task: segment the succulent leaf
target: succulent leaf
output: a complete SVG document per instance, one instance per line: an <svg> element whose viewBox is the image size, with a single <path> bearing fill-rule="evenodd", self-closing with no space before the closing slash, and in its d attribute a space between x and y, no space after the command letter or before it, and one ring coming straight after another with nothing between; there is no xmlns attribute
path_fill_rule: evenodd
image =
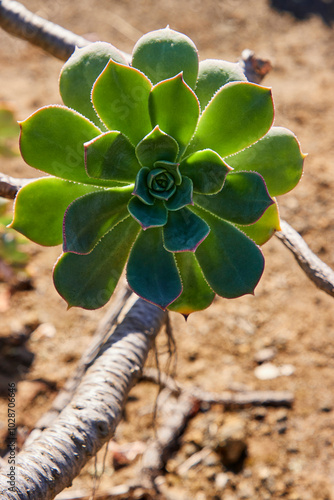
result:
<svg viewBox="0 0 334 500"><path fill-rule="evenodd" d="M267 209L259 220L253 224L245 226L240 225L236 226L245 233L249 237L258 245L262 245L268 241L272 237L275 232L280 230L280 219L279 215L278 206L276 201L274 198L274 203Z"/></svg>
<svg viewBox="0 0 334 500"><path fill-rule="evenodd" d="M195 214L186 207L176 211L171 211L168 216L168 221L163 230L164 242L164 247L171 252L194 252L210 232L210 229L206 222Z"/></svg>
<svg viewBox="0 0 334 500"><path fill-rule="evenodd" d="M175 161L179 151L178 143L171 136L160 130L159 126L156 126L149 134L140 141L136 147L136 154L138 159L142 166L151 167L153 166L155 162L162 160L171 162Z"/></svg>
<svg viewBox="0 0 334 500"><path fill-rule="evenodd" d="M183 71L184 79L191 88L194 88L196 83L198 70L198 56L197 49L192 40L185 35L168 28L151 32L146 34L138 40L133 50L132 59L132 65L146 74L153 84L155 84L163 80L173 77Z"/></svg>
<svg viewBox="0 0 334 500"><path fill-rule="evenodd" d="M131 248L138 234L140 228L136 222L130 217L127 218L115 226L105 235L95 247L91 253L85 255L81 255L72 253L65 253L59 258L55 266L53 278L55 286L58 292L67 302L70 307L75 306L91 310L102 307L110 298L119 280L125 265Z"/></svg>
<svg viewBox="0 0 334 500"><path fill-rule="evenodd" d="M131 250L127 267L127 280L133 291L146 300L153 303L164 309L180 295L182 291L182 286L173 255L163 247L162 228L151 228L146 231L141 231Z"/></svg>
<svg viewBox="0 0 334 500"><path fill-rule="evenodd" d="M132 194L137 196L140 200L148 205L153 205L155 200L154 201L154 197L150 194L147 182L147 178L149 173L150 173L150 169L146 167L143 167L138 173L136 178L134 190Z"/></svg>
<svg viewBox="0 0 334 500"><path fill-rule="evenodd" d="M224 86L218 91L202 113L193 139L186 154L206 148L213 149L223 158L249 146L265 135L271 126L274 118L274 111L271 93L269 88L245 82L233 82Z"/></svg>
<svg viewBox="0 0 334 500"><path fill-rule="evenodd" d="M186 206L186 205L193 204L193 187L191 179L183 175L181 185L176 189L175 194L166 201L165 204L166 208L171 211L178 210Z"/></svg>
<svg viewBox="0 0 334 500"><path fill-rule="evenodd" d="M125 183L132 183L140 168L135 152L134 148L127 138L119 132L111 131L103 134L84 144L85 150L85 164L88 175L93 178L108 180Z"/></svg>
<svg viewBox="0 0 334 500"><path fill-rule="evenodd" d="M96 113L91 101L91 93L94 82L108 63L110 59L122 64L126 64L126 61L118 49L106 42L96 42L82 48L76 48L73 54L64 65L61 71L59 83L60 93L63 101L65 105L81 113L93 122L100 127L101 122Z"/></svg>
<svg viewBox="0 0 334 500"><path fill-rule="evenodd" d="M197 123L200 109L197 97L187 84L183 80L182 73L170 79L165 80L154 86L149 97L149 109L152 125L153 126L159 125L159 128L175 139L178 143L180 149L179 156L181 155L190 141L194 133Z"/></svg>
<svg viewBox="0 0 334 500"><path fill-rule="evenodd" d="M252 224L260 218L270 205L274 203L269 194L262 176L254 172L232 172L227 175L223 188L218 194L210 196L198 195L194 195L194 202L198 205L219 217L234 223L243 224Z"/></svg>
<svg viewBox="0 0 334 500"><path fill-rule="evenodd" d="M168 216L166 208L162 200L155 199L154 204L150 205L144 203L139 199L135 195L129 202L128 206L128 210L134 219L141 225L144 230L153 227L165 226Z"/></svg>
<svg viewBox="0 0 334 500"><path fill-rule="evenodd" d="M299 144L294 134L290 131L282 127L272 127L270 131L259 141L248 148L228 158L228 163L236 170L256 170L264 177L269 193L273 196L284 194L294 188L301 178L303 167L303 161L305 157L301 152Z"/></svg>
<svg viewBox="0 0 334 500"><path fill-rule="evenodd" d="M78 113L63 106L48 106L40 109L24 121L20 122L21 130L20 143L21 153L24 159L29 165L42 171L63 179L100 186L111 186L116 184L112 182L93 179L89 177L85 169L84 158L84 144L102 133L94 124Z"/></svg>
<svg viewBox="0 0 334 500"><path fill-rule="evenodd" d="M208 307L212 302L215 296L215 294L209 286L203 276L203 274L195 256L193 252L183 252L175 254L177 266L181 277L183 289L181 294L173 303L168 306L168 309L182 314L186 317L193 312L202 310Z"/></svg>
<svg viewBox="0 0 334 500"><path fill-rule="evenodd" d="M88 194L77 199L70 204L67 209L64 217L63 238L64 244L63 248L64 252L71 252L81 254L86 254L91 252L100 239L116 224L128 216L127 205L132 192L132 186L128 187L114 188Z"/></svg>
<svg viewBox="0 0 334 500"><path fill-rule="evenodd" d="M199 72L195 91L203 111L214 95L220 88L228 83L235 81L247 81L247 79L239 64L216 59L207 59L199 62Z"/></svg>
<svg viewBox="0 0 334 500"><path fill-rule="evenodd" d="M197 249L195 255L202 269L205 278L212 289L219 295L226 298L235 298L247 294L252 294L263 272L264 266L264 260L263 255L258 246L243 233L233 225L215 216L196 207L191 209L207 222L211 229L209 235Z"/></svg>
<svg viewBox="0 0 334 500"><path fill-rule="evenodd" d="M154 163L154 167L157 168L162 168L168 172L172 175L176 186L179 186L182 182L182 177L179 170L179 164L166 161L158 161Z"/></svg>
<svg viewBox="0 0 334 500"><path fill-rule="evenodd" d="M205 195L218 193L221 189L224 183L226 175L231 169L223 160L219 155L210 149L205 149L207 150L198 151L190 155L181 162L180 167L182 175L188 176L192 180L194 193L200 193Z"/></svg>
<svg viewBox="0 0 334 500"><path fill-rule="evenodd" d="M97 79L92 90L92 102L99 116L108 129L119 131L128 137L132 144L135 145L152 130L147 104L151 88L151 83L144 74L134 68L116 63L111 60Z"/></svg>
<svg viewBox="0 0 334 500"><path fill-rule="evenodd" d="M75 199L88 193L95 192L100 192L98 187L83 184L79 184L52 177L47 177L31 182L19 190L15 200L14 209L14 218L10 226L33 241L41 245L50 246L58 245L62 243L63 231L63 223L64 213L69 204Z"/></svg>

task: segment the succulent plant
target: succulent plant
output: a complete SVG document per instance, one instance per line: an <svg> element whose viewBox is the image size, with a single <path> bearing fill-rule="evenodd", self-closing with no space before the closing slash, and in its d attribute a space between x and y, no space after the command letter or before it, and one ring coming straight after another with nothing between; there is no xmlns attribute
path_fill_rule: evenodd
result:
<svg viewBox="0 0 334 500"><path fill-rule="evenodd" d="M270 89L248 82L238 64L217 60L198 61L197 48L187 36L167 28L144 35L134 47L131 66L113 46L99 42L75 51L63 67L60 77L60 91L64 104L43 107L21 123L20 147L23 158L29 165L50 175L32 182L21 189L16 197L12 227L41 245L63 245L63 251L54 268L54 282L57 290L69 305L92 309L100 308L109 300L125 267L128 284L139 296L157 305L186 315L209 306L216 294L230 299L253 292L263 272L264 258L259 246L268 240L279 227L278 207L274 197L290 190L298 183L302 172L303 156L295 136L284 128L273 127L274 109Z"/></svg>

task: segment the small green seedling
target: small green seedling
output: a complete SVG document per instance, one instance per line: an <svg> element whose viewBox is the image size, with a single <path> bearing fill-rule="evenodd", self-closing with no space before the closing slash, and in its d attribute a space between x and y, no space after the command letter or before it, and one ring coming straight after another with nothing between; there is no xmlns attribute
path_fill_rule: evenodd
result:
<svg viewBox="0 0 334 500"><path fill-rule="evenodd" d="M294 135L286 129L273 126L274 108L270 89L248 82L238 65L218 60L199 61L196 46L187 36L167 28L146 34L135 45L130 66L113 46L99 42L75 51L63 68L60 77L60 92L65 106L52 105L41 108L21 123L20 147L23 158L29 165L51 175L30 183L19 191L15 202L14 219L11 226L42 246L63 244L63 251L54 268L54 282L57 290L69 305L92 309L100 308L109 300L125 267L128 284L137 294L153 304L187 315L209 306L216 294L230 299L253 292L263 272L264 260L260 247L280 228L276 196L291 190L301 178L304 157Z"/></svg>

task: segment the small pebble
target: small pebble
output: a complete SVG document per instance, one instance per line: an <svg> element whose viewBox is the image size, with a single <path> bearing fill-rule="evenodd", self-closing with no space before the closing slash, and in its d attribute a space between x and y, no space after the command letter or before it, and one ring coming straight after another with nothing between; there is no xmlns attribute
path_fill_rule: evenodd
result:
<svg viewBox="0 0 334 500"><path fill-rule="evenodd" d="M225 473L218 473L215 478L215 485L217 489L222 490L226 487L230 480L229 476Z"/></svg>

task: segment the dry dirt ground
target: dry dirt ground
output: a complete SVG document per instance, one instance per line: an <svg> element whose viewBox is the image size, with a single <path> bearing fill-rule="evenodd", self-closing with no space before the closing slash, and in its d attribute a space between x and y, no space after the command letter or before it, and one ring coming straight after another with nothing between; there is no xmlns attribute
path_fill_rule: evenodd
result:
<svg viewBox="0 0 334 500"><path fill-rule="evenodd" d="M219 299L206 311L191 315L187 323L178 315L170 314L177 347L177 381L217 392L229 389L290 390L295 394L293 409L272 408L225 411L218 405L199 413L190 423L181 439L179 451L168 461L166 469L162 474L167 499L217 499L232 500L245 499L334 500L334 346L333 299L309 282L288 251L276 237L264 246L266 269L255 295L231 301ZM272 87L276 108L275 123L292 129L300 140L304 152L309 153L303 178L295 190L279 200L282 216L301 233L309 245L327 264L334 267L334 166L333 159L334 91L333 87L334 47L333 29L315 14L301 22L288 13L273 11L267 0L184 0L116 0L112 2L105 0L30 0L25 6L41 15L93 40L107 40L129 53L140 34L168 25L194 39L202 59L212 57L236 61L244 48L251 48L258 56L270 59L273 68L264 83ZM17 292L8 297L8 283L0 283L1 337L32 332L26 348L34 354L34 361L25 374L20 367L16 411L20 437L30 431L74 369L104 311L90 312L74 309L69 311L52 286L51 270L60 248L45 249L31 243L26 247L30 258L27 270L33 281L33 290ZM60 102L57 86L58 76L62 63L23 42L0 31L0 100L12 104L18 119L23 119L40 106ZM126 419L117 429L116 440L119 444L137 441L145 442L153 435L152 410L157 390L153 385L140 383L133 391L126 408ZM238 432L247 448L242 461L234 466L226 466L216 449L197 465L181 474L179 467L188 457L206 447L214 449L214 442L225 432ZM272 363L278 367L293 365L290 374L262 381L255 376L256 354L264 348L273 349ZM138 461L116 472L109 452L100 487L103 491L134 476ZM1 170L15 176L35 176L34 172L17 157L1 160ZM91 491L95 467L93 461L75 481L73 488ZM4 397L0 402L1 419L0 434L3 450L7 430L6 401ZM8 359L15 363L15 347L11 346ZM164 348L165 338L161 335L160 350ZM100 456L97 471L102 468Z"/></svg>

